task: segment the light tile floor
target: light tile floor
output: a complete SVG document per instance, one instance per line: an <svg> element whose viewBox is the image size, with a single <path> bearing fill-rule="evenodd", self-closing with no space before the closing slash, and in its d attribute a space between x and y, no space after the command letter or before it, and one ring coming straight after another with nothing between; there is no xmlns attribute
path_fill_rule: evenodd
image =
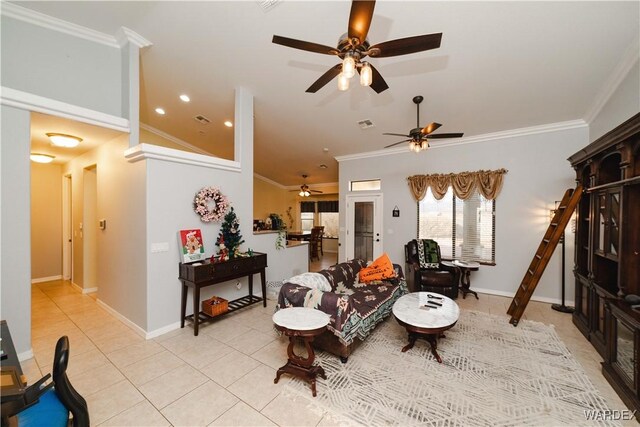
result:
<svg viewBox="0 0 640 427"><path fill-rule="evenodd" d="M51 370L55 343L62 334L69 337L71 354L68 372L71 382L89 403L92 426L162 426L166 425L259 426L319 426L344 425L345 421L338 416L318 408L311 397L289 397L282 394L283 386L290 378L285 374L277 385L273 383L276 370L285 363L287 341L273 332L271 319L274 303L269 300L267 309L258 304L202 327L200 337L194 337L191 326L176 330L151 340L145 340L99 306L94 296L81 295L69 282L53 281L32 285L32 344L35 357L21 363L26 376L32 382ZM612 409L625 409L624 405L600 373L601 358L572 324L570 315L554 312L548 304L533 302L528 306L524 318L555 325L556 331L583 367ZM510 302L508 298L481 294L479 301L471 296L457 301L461 308L505 316Z"/></svg>

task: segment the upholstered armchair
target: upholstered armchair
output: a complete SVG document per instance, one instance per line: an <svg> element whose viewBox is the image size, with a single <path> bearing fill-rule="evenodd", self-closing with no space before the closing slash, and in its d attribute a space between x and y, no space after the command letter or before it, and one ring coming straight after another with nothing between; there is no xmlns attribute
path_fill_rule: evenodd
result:
<svg viewBox="0 0 640 427"><path fill-rule="evenodd" d="M412 292L425 291L439 293L453 299L457 299L460 277L460 271L459 267L446 265L441 262L441 255L439 246L435 241L427 239L425 240L412 240L405 245L406 278L409 291ZM420 253L418 243L424 246L422 267L421 265Z"/></svg>

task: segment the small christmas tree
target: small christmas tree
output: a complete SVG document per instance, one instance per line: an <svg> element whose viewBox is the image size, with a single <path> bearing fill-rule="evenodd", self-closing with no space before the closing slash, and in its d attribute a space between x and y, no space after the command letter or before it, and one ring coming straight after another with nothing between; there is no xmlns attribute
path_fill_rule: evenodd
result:
<svg viewBox="0 0 640 427"><path fill-rule="evenodd" d="M239 252L239 247L244 241L240 232L239 226L239 222L232 206L226 215L225 215L217 241L215 246L219 246L222 241L228 252L230 258L235 258Z"/></svg>

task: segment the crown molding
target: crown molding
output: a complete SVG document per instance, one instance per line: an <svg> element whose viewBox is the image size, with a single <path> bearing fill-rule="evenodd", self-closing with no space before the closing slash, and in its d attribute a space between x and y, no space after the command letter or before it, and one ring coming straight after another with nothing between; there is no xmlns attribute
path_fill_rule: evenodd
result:
<svg viewBox="0 0 640 427"><path fill-rule="evenodd" d="M143 143L125 150L124 155L128 162L132 163L143 160L150 159L160 160L169 162L186 164L208 168L236 172L241 172L241 166L239 162L229 160L201 154L187 152L175 149Z"/></svg>
<svg viewBox="0 0 640 427"><path fill-rule="evenodd" d="M134 31L126 27L120 27L117 31L115 35L115 39L117 40L119 47L122 47L128 43L132 44L140 48L144 48L153 45L153 43Z"/></svg>
<svg viewBox="0 0 640 427"><path fill-rule="evenodd" d="M160 137L168 140L176 144L191 150L196 153L208 156L213 156L213 154L206 151L189 143L171 135L149 125L140 122L140 128L143 129Z"/></svg>
<svg viewBox="0 0 640 427"><path fill-rule="evenodd" d="M583 119L575 120L536 126L497 132L456 139L455 142L436 141L432 140L429 141L430 149L448 148L448 147L478 143L502 139L526 136L573 129L589 126ZM399 154L405 154L410 152L407 148L398 147L398 148L378 150L334 157L338 162L369 158Z"/></svg>
<svg viewBox="0 0 640 427"><path fill-rule="evenodd" d="M584 121L590 124L601 111L622 82L627 76L633 67L640 59L640 36L636 36L625 52L621 60L609 76L599 91L593 103L584 116Z"/></svg>
<svg viewBox="0 0 640 427"><path fill-rule="evenodd" d="M279 188L285 190L289 188L285 186L259 174L255 173L254 172L254 177L267 183L275 186Z"/></svg>
<svg viewBox="0 0 640 427"><path fill-rule="evenodd" d="M98 31L57 18L20 6L14 3L9 3L3 0L0 7L0 14L15 19L31 24L63 33L114 48L121 48L115 37Z"/></svg>
<svg viewBox="0 0 640 427"><path fill-rule="evenodd" d="M128 133L130 132L129 121L124 118L81 107L63 102L2 86L0 88L0 103L15 108L57 116L112 129Z"/></svg>

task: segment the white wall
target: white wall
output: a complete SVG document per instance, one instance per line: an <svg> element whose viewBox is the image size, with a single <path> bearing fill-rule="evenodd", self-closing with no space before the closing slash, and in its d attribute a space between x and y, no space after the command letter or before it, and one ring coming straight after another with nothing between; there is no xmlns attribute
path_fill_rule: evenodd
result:
<svg viewBox="0 0 640 427"><path fill-rule="evenodd" d="M597 139L636 114L640 112L640 62L636 61L635 65L631 69L625 78L617 88L599 113L589 124L590 129L589 140L591 142Z"/></svg>
<svg viewBox="0 0 640 427"><path fill-rule="evenodd" d="M202 230L205 252L209 256L216 252L215 242L220 228L220 223L203 223L193 209L193 197L203 187L216 186L228 197L240 221L240 230L246 242L240 249L245 250L253 244L252 226L253 214L253 96L241 88L236 91L235 137L237 150L235 158L241 160L241 171L237 172L151 159L147 159L147 212L146 216L147 230L145 245L143 250L148 251L153 243L169 243L169 252L149 253L147 260L147 305L149 309L145 330L151 334L172 329L180 321L180 305L181 285L178 279L178 263L180 259L177 232L182 229L198 228ZM203 291L202 299L213 294L229 299L235 299L246 294L246 279L244 287L239 292L235 287L235 281L212 286ZM187 312L191 313L191 304L187 304Z"/></svg>
<svg viewBox="0 0 640 427"><path fill-rule="evenodd" d="M83 207L82 218L83 226L81 234L84 245L83 258L83 288L94 290L98 287L98 235L97 212L98 196L97 173L97 167L94 165L83 169ZM106 262L103 258L101 261Z"/></svg>
<svg viewBox="0 0 640 427"><path fill-rule="evenodd" d="M2 86L11 88L117 116L121 116L121 58L119 49L96 43L7 17L3 15L1 19L1 47L2 55L1 72Z"/></svg>
<svg viewBox="0 0 640 427"><path fill-rule="evenodd" d="M587 126L581 128L431 149L416 155L407 150L406 154L401 154L340 161L340 200L343 207L350 180L381 179L384 198L384 249L395 263L404 264L404 245L417 236L417 213L416 202L410 193L406 178L415 174L448 173L505 168L509 171L505 176L503 189L496 202L496 266L484 266L477 272L472 273L472 289L513 296L549 224L549 209L553 207L555 200L560 200L567 188L574 187L575 174L566 158L587 144ZM556 251L535 292L534 298L557 300L560 296L560 253ZM573 234L567 233L566 272L568 300L572 300ZM340 212L341 242L344 242L345 213ZM392 218L392 209L397 205L400 210L400 218ZM339 260L344 260L344 243L340 248Z"/></svg>
<svg viewBox="0 0 640 427"><path fill-rule="evenodd" d="M18 354L29 352L31 348L31 302L30 203L30 116L29 112L8 107L3 105L0 110L1 116L0 168L1 178L1 248L0 259L2 267L0 284L1 318L7 321Z"/></svg>

